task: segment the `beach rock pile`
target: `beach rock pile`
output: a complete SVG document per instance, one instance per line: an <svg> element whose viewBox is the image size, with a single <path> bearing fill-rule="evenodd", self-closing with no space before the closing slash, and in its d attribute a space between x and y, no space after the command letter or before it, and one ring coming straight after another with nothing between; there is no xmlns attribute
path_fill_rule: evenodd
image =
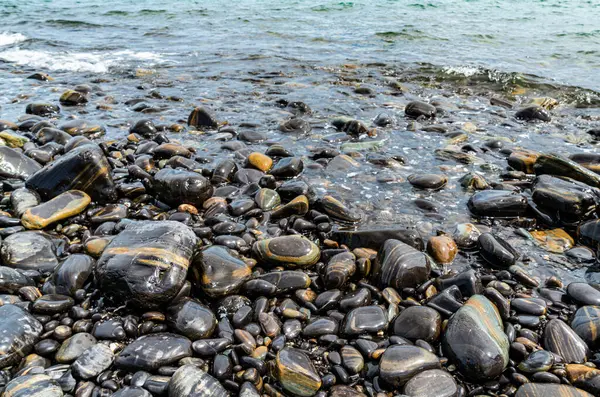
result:
<svg viewBox="0 0 600 397"><path fill-rule="evenodd" d="M515 150L507 155L508 174L521 178L492 187L474 172L461 179L472 195L464 209L472 223L457 223L454 229L428 235L405 225L383 228L363 226L367 215L329 192L317 191L302 173L316 159L332 172L355 169L355 159L328 147L316 151L313 159L296 156L285 146L272 145L261 152L242 143L242 136L222 143L232 156L216 158L176 141L151 119L133 121L128 135L114 139L101 138L104 127L84 120L55 121L60 108L55 104L30 103L18 123L0 122L4 136L0 150L0 356L0 386L4 396L226 397L293 396L346 397L402 395L416 397L504 396L531 397L600 395L600 284L580 281L567 284L554 275L543 279L533 275L524 254L489 226L494 222L514 222L516 230L530 220L538 229L518 229L532 241L557 252L571 251L572 260L593 262L600 239L600 176L590 169L590 157L567 158L554 154ZM212 111L199 106L188 115L188 129L236 136ZM283 134L307 134L312 126L303 117L311 108L300 101L282 104L296 116L278 126ZM447 175L415 172L406 179L413 190L438 191L450 183ZM423 123L444 110L420 100L408 103L405 116ZM359 120L335 120L340 131L355 138L373 131ZM516 119L550 121L549 113L538 106L516 111ZM86 94L71 89L59 97L62 107L86 104ZM467 153L446 149L438 154L464 163ZM447 267L459 258L469 265L460 269ZM375 126L390 124L389 118L380 116ZM363 145L369 142L350 141L345 144ZM252 142L254 131L243 139ZM431 208L424 199L418 205Z"/></svg>

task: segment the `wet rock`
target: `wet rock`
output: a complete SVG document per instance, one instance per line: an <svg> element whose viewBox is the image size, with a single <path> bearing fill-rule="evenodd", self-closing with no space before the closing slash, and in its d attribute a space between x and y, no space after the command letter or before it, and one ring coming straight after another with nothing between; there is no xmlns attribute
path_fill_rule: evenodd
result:
<svg viewBox="0 0 600 397"><path fill-rule="evenodd" d="M484 260L494 267L502 269L506 269L515 264L519 256L518 252L509 244L501 238L490 233L484 233L479 236L478 243L480 254Z"/></svg>
<svg viewBox="0 0 600 397"><path fill-rule="evenodd" d="M146 390L140 387L133 386L133 387L128 386L118 390L117 392L112 395L112 397L152 397L152 394Z"/></svg>
<svg viewBox="0 0 600 397"><path fill-rule="evenodd" d="M178 169L172 169L164 168L157 173L154 177L155 184L153 188L160 200L175 207L183 203L201 207L205 200L211 197L213 193L213 188L209 181L201 175L195 172Z"/></svg>
<svg viewBox="0 0 600 397"><path fill-rule="evenodd" d="M33 316L21 308L15 305L5 305L0 307L0 317L2 320L0 323L0 368L16 365L29 353L40 336L43 330L42 324Z"/></svg>
<svg viewBox="0 0 600 397"><path fill-rule="evenodd" d="M595 305L600 306L600 286L596 284L590 284L583 282L573 282L568 285L567 290L568 296L573 300L578 303L585 305Z"/></svg>
<svg viewBox="0 0 600 397"><path fill-rule="evenodd" d="M284 205L275 208L271 214L271 217L274 219L285 218L294 215L304 215L308 212L310 205L307 197L303 195L298 196L288 203Z"/></svg>
<svg viewBox="0 0 600 397"><path fill-rule="evenodd" d="M207 307L194 300L189 299L185 299L170 307L167 312L167 321L174 330L192 340L203 339L211 336L217 324L216 318L213 312Z"/></svg>
<svg viewBox="0 0 600 397"><path fill-rule="evenodd" d="M95 377L110 367L114 360L114 354L112 350L107 344L98 343L87 349L75 360L71 366L71 369L74 377L85 380L90 379Z"/></svg>
<svg viewBox="0 0 600 397"><path fill-rule="evenodd" d="M437 111L434 105L419 101L414 101L407 104L405 108L405 112L406 116L410 117L417 118L421 116L428 118L435 117Z"/></svg>
<svg viewBox="0 0 600 397"><path fill-rule="evenodd" d="M584 223L579 225L578 228L577 233L582 242L583 243L590 247L595 248L600 247L600 220L596 219Z"/></svg>
<svg viewBox="0 0 600 397"><path fill-rule="evenodd" d="M118 301L127 301L131 304L142 307L151 307L169 302L175 297L184 284L190 262L197 240L192 230L178 222L172 221L141 221L128 224L122 232L112 240L104 250L97 264L96 272L101 288Z"/></svg>
<svg viewBox="0 0 600 397"><path fill-rule="evenodd" d="M408 245L398 240L389 239L385 242L378 254L372 273L374 278L380 287L384 288L389 286L398 289L415 287L424 282L428 279L431 269L431 265L427 256Z"/></svg>
<svg viewBox="0 0 600 397"><path fill-rule="evenodd" d="M215 116L208 110L202 107L196 107L190 114L188 118L188 125L198 128L203 128L214 129L218 127L218 122Z"/></svg>
<svg viewBox="0 0 600 397"><path fill-rule="evenodd" d="M458 251L458 247L452 238L446 236L440 235L442 236L435 236L430 238L427 245L427 251L432 258L438 263L444 264L451 263L454 259Z"/></svg>
<svg viewBox="0 0 600 397"><path fill-rule="evenodd" d="M9 148L10 147L0 145L0 177L5 178L15 178L25 180L41 169L40 164L26 156L22 152Z"/></svg>
<svg viewBox="0 0 600 397"><path fill-rule="evenodd" d="M281 204L281 199L278 193L274 190L266 188L262 188L256 193L255 197L255 201L259 208L260 208L264 211L269 211L275 208Z"/></svg>
<svg viewBox="0 0 600 397"><path fill-rule="evenodd" d="M248 265L236 255L235 251L230 250L226 248L217 246L211 246L201 252L197 260L194 261L194 273L204 292L211 297L221 297L238 291L245 281L249 279L252 271Z"/></svg>
<svg viewBox="0 0 600 397"><path fill-rule="evenodd" d="M320 259L320 251L317 245L303 237L292 235L258 241L254 244L252 249L254 254L260 261L270 263L275 265L282 264L286 265L291 268L305 268L313 265Z"/></svg>
<svg viewBox="0 0 600 397"><path fill-rule="evenodd" d="M545 383L525 383L517 391L514 397L547 397L552 396L585 397L592 397L592 395L584 391L571 386Z"/></svg>
<svg viewBox="0 0 600 397"><path fill-rule="evenodd" d="M349 373L351 375L360 373L364 366L364 359L360 352L355 348L351 346L346 345L341 348L340 353L342 360L343 365Z"/></svg>
<svg viewBox="0 0 600 397"><path fill-rule="evenodd" d="M360 214L355 211L353 211L340 201L331 196L326 195L320 200L320 204L323 209L325 213L333 218L348 222L354 223L358 222L363 218Z"/></svg>
<svg viewBox="0 0 600 397"><path fill-rule="evenodd" d="M168 333L161 333L143 336L135 340L119 353L115 360L115 366L130 371L143 370L152 372L163 366L171 365L181 359L192 355L191 341L184 337L176 334Z"/></svg>
<svg viewBox="0 0 600 397"><path fill-rule="evenodd" d="M138 134L142 136L147 138L151 138L155 136L158 132L155 125L153 121L148 119L143 119L135 122L131 127L129 131L133 134Z"/></svg>
<svg viewBox="0 0 600 397"><path fill-rule="evenodd" d="M543 350L538 350L540 351L535 351L528 355L527 358L518 365L519 370L525 373L532 374L530 373L544 372L549 371L554 363L554 356L550 352Z"/></svg>
<svg viewBox="0 0 600 397"><path fill-rule="evenodd" d="M313 364L309 358L303 351L290 347L286 347L278 352L275 362L275 376L282 386L284 390L295 395L309 397L315 395L320 388L322 383L319 375Z"/></svg>
<svg viewBox="0 0 600 397"><path fill-rule="evenodd" d="M338 322L333 319L326 317L313 317L310 321L304 328L302 331L303 336L310 338L318 337L323 335L330 334L336 334L339 327Z"/></svg>
<svg viewBox="0 0 600 397"><path fill-rule="evenodd" d="M589 185L566 178L559 178L548 175L541 175L536 178L533 187L532 199L539 209L557 222L561 222L567 224L572 224L589 217L596 209L597 203L600 199L600 191L590 189Z"/></svg>
<svg viewBox="0 0 600 397"><path fill-rule="evenodd" d="M445 371L438 369L431 369L419 373L410 379L404 386L404 394L411 397L430 397L434 396L439 397L453 397L457 396L459 391L458 386L452 375Z"/></svg>
<svg viewBox="0 0 600 397"><path fill-rule="evenodd" d="M263 172L268 172L271 168L273 164L273 160L270 157L258 152L253 152L248 156L247 161L249 165L253 167L258 169Z"/></svg>
<svg viewBox="0 0 600 397"><path fill-rule="evenodd" d="M64 341L55 356L56 361L62 364L71 363L81 356L83 352L90 348L96 344L96 338L88 333L77 333Z"/></svg>
<svg viewBox="0 0 600 397"><path fill-rule="evenodd" d="M585 306L578 309L573 318L571 323L571 327L580 338L585 341L590 348L597 348L600 344L600 306Z"/></svg>
<svg viewBox="0 0 600 397"><path fill-rule="evenodd" d="M429 342L436 342L441 332L441 325L442 319L440 314L435 310L431 308L423 306L415 306L404 309L396 318L394 322L393 329L394 334L413 341L420 339Z"/></svg>
<svg viewBox="0 0 600 397"><path fill-rule="evenodd" d="M115 186L110 171L110 166L102 151L97 145L87 144L73 149L58 159L50 163L27 179L26 187L35 191L46 201L68 190L80 190L86 193L95 201L103 202L116 200Z"/></svg>
<svg viewBox="0 0 600 397"><path fill-rule="evenodd" d="M380 363L380 378L387 384L395 388L402 386L410 379L421 372L428 370L437 369L441 367L438 357L426 350L420 347L408 345L392 345L386 349L381 358Z"/></svg>
<svg viewBox="0 0 600 397"><path fill-rule="evenodd" d="M477 173L472 172L463 176L459 181L462 187L466 189L479 190L484 190L489 189L490 186L483 176Z"/></svg>
<svg viewBox="0 0 600 397"><path fill-rule="evenodd" d="M270 174L278 178L292 178L298 176L303 171L304 167L304 163L300 158L294 157L287 157L279 160L270 171Z"/></svg>
<svg viewBox="0 0 600 397"><path fill-rule="evenodd" d="M547 324L544 331L544 347L548 350L560 356L568 363L584 363L589 355L589 350L585 342L565 323L559 319L552 319Z"/></svg>
<svg viewBox="0 0 600 397"><path fill-rule="evenodd" d="M51 104L47 103L31 103L26 106L26 114L30 114L45 117L54 115L60 112L60 108L56 105Z"/></svg>
<svg viewBox="0 0 600 397"><path fill-rule="evenodd" d="M515 114L515 118L528 121L537 120L548 122L552 120L549 112L545 109L541 107L536 105L537 106L530 106L517 111Z"/></svg>
<svg viewBox="0 0 600 397"><path fill-rule="evenodd" d="M410 184L414 187L421 189L437 190L442 188L446 185L448 181L448 177L444 175L434 174L412 174L407 177Z"/></svg>
<svg viewBox="0 0 600 397"><path fill-rule="evenodd" d="M561 176L570 178L596 188L600 188L600 175L597 174L587 169L573 161L556 154L542 154L537 160L534 166L535 175L546 175Z"/></svg>
<svg viewBox="0 0 600 397"><path fill-rule="evenodd" d="M55 240L49 235L43 232L31 231L26 231L12 234L3 240L0 250L0 256L4 265L14 268L24 270L36 270L43 273L47 273L53 271L58 264L58 260L56 256L56 249Z"/></svg>
<svg viewBox="0 0 600 397"><path fill-rule="evenodd" d="M345 316L342 328L343 333L350 336L354 335L358 335L366 333L375 333L384 329L387 327L388 323L386 312L379 306L365 306L353 309L349 312Z"/></svg>
<svg viewBox="0 0 600 397"><path fill-rule="evenodd" d="M178 368L170 379L168 386L168 397L228 397L229 393L224 389L220 382L210 375L193 365L185 365Z"/></svg>
<svg viewBox="0 0 600 397"><path fill-rule="evenodd" d="M377 229L353 231L337 231L332 234L332 239L346 245L352 249L359 248L369 248L379 250L386 241L391 239L398 240L419 250L424 249L424 243L418 232L414 229L405 229L400 228L396 229Z"/></svg>
<svg viewBox="0 0 600 397"><path fill-rule="evenodd" d="M299 118L291 118L291 119L281 122L279 126L279 130L285 133L306 134L310 132L312 128L309 122L303 119Z"/></svg>
<svg viewBox="0 0 600 397"><path fill-rule="evenodd" d="M63 295L55 294L50 294L48 295L44 295L40 297L33 302L32 309L33 312L39 314L47 314L51 315L56 314L63 313L67 311L74 305L74 301L71 297Z"/></svg>
<svg viewBox="0 0 600 397"><path fill-rule="evenodd" d="M332 257L326 267L324 277L323 276L325 284L328 289L340 288L345 285L351 276L353 276L356 271L355 256L349 252L343 252Z"/></svg>
<svg viewBox="0 0 600 397"><path fill-rule="evenodd" d="M81 105L87 103L88 100L85 94L81 92L73 90L67 90L61 95L59 100L62 105L71 106Z"/></svg>
<svg viewBox="0 0 600 397"><path fill-rule="evenodd" d="M0 293L5 293L12 294L17 292L21 288L27 286L32 286L36 283L31 278L12 268L4 266L0 266Z"/></svg>
<svg viewBox="0 0 600 397"><path fill-rule="evenodd" d="M41 200L37 193L24 187L14 190L11 194L10 199L13 210L16 216L20 218L24 214L27 209L34 207L40 204Z"/></svg>
<svg viewBox="0 0 600 397"><path fill-rule="evenodd" d="M496 190L487 190L475 193L468 201L468 208L475 216L504 217L517 217L525 214L528 208L527 197L510 191Z"/></svg>
<svg viewBox="0 0 600 397"><path fill-rule="evenodd" d="M47 375L43 374L34 374L32 375L25 375L19 376L9 382L4 390L3 397L63 397L63 391L58 382Z"/></svg>
<svg viewBox="0 0 600 397"><path fill-rule="evenodd" d="M70 190L55 197L49 201L26 210L21 219L22 225L28 229L42 229L51 224L78 214L82 212L87 206L91 202L91 198L84 192L76 190Z"/></svg>
<svg viewBox="0 0 600 397"><path fill-rule="evenodd" d="M459 248L468 250L476 247L478 242L479 237L481 233L478 228L474 225L470 223L460 223L462 224L457 224L452 233L453 238Z"/></svg>
<svg viewBox="0 0 600 397"><path fill-rule="evenodd" d="M509 341L503 329L503 324L497 309L488 299L480 295L474 295L449 320L443 340L443 349L445 353L465 377L475 380L485 380L494 379L502 373L508 364Z"/></svg>

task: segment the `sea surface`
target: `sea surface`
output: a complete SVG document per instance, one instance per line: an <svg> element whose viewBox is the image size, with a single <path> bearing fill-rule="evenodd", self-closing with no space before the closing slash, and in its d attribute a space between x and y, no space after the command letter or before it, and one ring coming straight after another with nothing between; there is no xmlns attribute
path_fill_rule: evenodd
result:
<svg viewBox="0 0 600 397"><path fill-rule="evenodd" d="M91 87L90 101L85 107L63 108L57 122L80 117L106 126L105 140L125 137L132 122L149 117L162 124L185 123L190 110L203 104L239 132L247 130L264 134L265 141L248 146L261 152L274 143L283 144L306 162L304 175L320 194L334 194L365 215L362 227L403 225L417 227L425 234L451 230L456 223L472 220L465 205L472 193L460 187L460 178L469 172L478 172L491 182L498 182L507 158L497 149L517 147L564 154L597 151L586 131L600 126L600 1L573 0L313 1L238 0L234 2L189 0L138 1L94 0L0 0L0 119L19 120L28 102L57 102L62 91L82 83ZM559 254L549 253L515 231L518 227L490 223L490 227L529 254L534 270L597 279ZM343 116L359 119L368 124L381 112L393 119L393 126L377 129L377 137L362 137L360 142L378 142L370 150L342 148L343 140L331 124L332 117ZM516 109L544 96L558 100L550 123L524 123L514 119L514 110L490 105L493 96L513 102ZM292 114L278 105L283 101L304 101L313 110L308 119L313 129L308 137L280 133L279 124ZM216 160L236 154L219 150L222 142L212 134L184 133L172 137ZM418 99L436 103L447 112L441 118L420 125L404 118L403 109L407 102ZM358 167L340 170L326 169L310 155L323 146L354 154ZM443 172L450 178L446 188L436 192L416 191L405 180L414 172ZM484 149L476 153L477 161L467 164L439 156L435 150L467 144ZM26 78L34 72L48 73L54 80L43 82ZM416 199L430 200L436 208L422 208L414 204ZM473 261L467 256L461 256L456 266Z"/></svg>

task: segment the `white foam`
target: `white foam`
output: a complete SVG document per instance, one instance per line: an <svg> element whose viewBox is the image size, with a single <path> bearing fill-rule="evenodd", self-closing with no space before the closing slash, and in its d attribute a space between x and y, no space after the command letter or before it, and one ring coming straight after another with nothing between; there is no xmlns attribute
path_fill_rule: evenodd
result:
<svg viewBox="0 0 600 397"><path fill-rule="evenodd" d="M444 67L443 70L445 73L453 75L462 75L466 77L471 77L475 75L479 74L483 71L478 67L468 66L455 66L453 67Z"/></svg>
<svg viewBox="0 0 600 397"><path fill-rule="evenodd" d="M1 32L0 35L0 46L5 46L14 44L22 42L28 39L27 38L26 36L20 33L15 33Z"/></svg>
<svg viewBox="0 0 600 397"><path fill-rule="evenodd" d="M0 60L13 63L19 65L24 65L39 69L51 71L70 71L100 73L108 73L111 67L117 66L125 63L128 61L151 61L154 63L162 63L164 61L160 54L148 52L136 52L128 50L111 53L92 53L84 52L80 53L54 52L22 49L17 47L0 52Z"/></svg>

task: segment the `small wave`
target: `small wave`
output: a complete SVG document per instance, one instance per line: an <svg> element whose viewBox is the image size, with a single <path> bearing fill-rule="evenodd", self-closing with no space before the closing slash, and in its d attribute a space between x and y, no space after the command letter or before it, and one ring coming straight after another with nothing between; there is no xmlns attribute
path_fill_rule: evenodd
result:
<svg viewBox="0 0 600 397"><path fill-rule="evenodd" d="M109 53L59 53L44 51L39 51L16 48L0 52L0 60L20 65L32 67L38 69L52 71L67 71L86 72L102 74L110 72L111 69L126 64L131 61L150 61L155 64L165 62L161 55L149 52L136 52L127 50Z"/></svg>
<svg viewBox="0 0 600 397"><path fill-rule="evenodd" d="M57 19L54 19L46 21L46 23L53 25L72 27L90 27L88 28L96 27L100 27L105 25L96 24L90 22L75 20Z"/></svg>
<svg viewBox="0 0 600 397"><path fill-rule="evenodd" d="M471 77L484 72L480 67L468 66L448 66L443 68L444 73L452 75L459 75L467 77Z"/></svg>
<svg viewBox="0 0 600 397"><path fill-rule="evenodd" d="M25 41L27 38L26 36L20 33L13 33L4 32L0 33L0 46L4 46L11 45Z"/></svg>

